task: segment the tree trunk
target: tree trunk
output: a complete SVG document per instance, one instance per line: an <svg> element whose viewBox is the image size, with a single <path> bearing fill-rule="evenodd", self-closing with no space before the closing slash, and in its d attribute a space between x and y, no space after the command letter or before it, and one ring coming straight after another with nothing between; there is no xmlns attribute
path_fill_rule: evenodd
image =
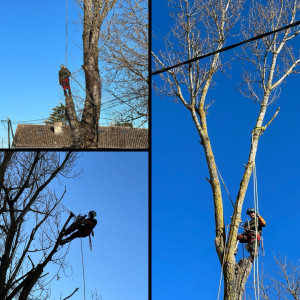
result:
<svg viewBox="0 0 300 300"><path fill-rule="evenodd" d="M80 122L78 120L76 113L75 107L72 96L65 96L66 104L66 115L68 119L70 125L71 131L72 144L71 147L77 148L81 148L82 146L82 142L83 138L81 130Z"/></svg>
<svg viewBox="0 0 300 300"><path fill-rule="evenodd" d="M86 97L82 116L81 125L82 134L84 134L84 143L83 147L88 148L97 148L98 144L98 127L100 115L101 95L101 84L99 72L99 64L98 60L99 50L98 46L100 30L104 17L100 14L105 1L105 6L107 5L106 1L100 0L84 0L84 26L82 35L83 41L83 53L85 77L86 89Z"/></svg>
<svg viewBox="0 0 300 300"><path fill-rule="evenodd" d="M243 259L238 262L240 263L232 262L226 262L223 267L224 281L224 300L242 300L243 294L245 290L245 285L248 278L250 274L252 267L252 262L248 259Z"/></svg>

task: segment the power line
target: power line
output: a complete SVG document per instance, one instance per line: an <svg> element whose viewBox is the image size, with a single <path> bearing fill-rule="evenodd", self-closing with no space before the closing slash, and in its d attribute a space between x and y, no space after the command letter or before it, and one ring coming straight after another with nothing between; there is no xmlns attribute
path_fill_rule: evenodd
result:
<svg viewBox="0 0 300 300"><path fill-rule="evenodd" d="M26 123L42 123L49 118L47 116L46 118L33 120L21 121L12 121L13 124Z"/></svg>
<svg viewBox="0 0 300 300"><path fill-rule="evenodd" d="M254 41L270 35L295 26L300 25L300 21L296 21L296 22L290 24L275 30L265 33L256 36L238 43L234 44L231 45L220 49L207 54L202 55L179 63L172 66L161 69L153 72L151 75L156 75L170 70L188 63L194 62L213 55L219 53L229 50L234 48L252 41Z"/></svg>

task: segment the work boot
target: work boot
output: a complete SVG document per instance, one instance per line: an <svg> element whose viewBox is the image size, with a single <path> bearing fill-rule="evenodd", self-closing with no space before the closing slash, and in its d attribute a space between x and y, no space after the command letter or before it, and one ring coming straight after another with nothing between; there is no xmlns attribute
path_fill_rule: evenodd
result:
<svg viewBox="0 0 300 300"><path fill-rule="evenodd" d="M67 93L66 89L65 91L64 89L64 95L67 96L68 96Z"/></svg>
<svg viewBox="0 0 300 300"><path fill-rule="evenodd" d="M71 96L71 90L68 90L69 96L70 98Z"/></svg>

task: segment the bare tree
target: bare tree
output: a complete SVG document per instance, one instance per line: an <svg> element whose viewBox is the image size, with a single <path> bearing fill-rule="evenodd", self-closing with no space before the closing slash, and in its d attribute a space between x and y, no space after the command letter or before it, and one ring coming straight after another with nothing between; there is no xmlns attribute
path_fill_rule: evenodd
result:
<svg viewBox="0 0 300 300"><path fill-rule="evenodd" d="M300 300L300 282L299 265L299 261L295 264L292 262L287 261L286 256L283 260L280 256L278 260L278 258L274 256L275 261L278 269L277 271L273 271L273 274L266 274L261 280L260 284L261 294L262 298L266 300L275 299L289 299Z"/></svg>
<svg viewBox="0 0 300 300"><path fill-rule="evenodd" d="M110 103L114 108L115 117L119 123L130 123L134 122L140 126L147 122L149 114L148 103L148 6L148 1L144 0L121 0L106 29L101 36L99 57L104 64L103 69L103 77L107 85L107 91L112 97Z"/></svg>
<svg viewBox="0 0 300 300"><path fill-rule="evenodd" d="M216 232L215 241L216 251L223 270L224 280L224 299L242 299L246 281L250 273L252 266L251 260L241 259L237 264L234 253L238 228L241 221L241 213L246 192L254 164L259 139L262 133L270 123L263 127L264 118L268 106L276 96L275 91L288 75L294 72L300 60L294 58L292 46L287 46L299 32L299 28L286 30L283 34L278 33L249 45L244 50L243 58L254 64L256 69L244 76L245 82L248 86L248 95L255 98L261 107L253 130L248 160L241 180L238 194L234 206L228 239L226 238L224 221L223 202L217 169L208 131L206 119L207 110L211 104L207 100L207 93L214 84L213 78L217 71L225 71L219 53L212 56L210 60L191 63L176 68L160 75L164 85L155 87L159 93L169 96L182 103L189 111L201 140L205 155L210 176L209 181L212 191L215 211L215 228ZM172 9L172 16L175 24L170 35L166 37L165 42L167 50L158 54L152 54L157 68L167 67L188 59L217 50L223 47L233 27L238 20L242 9L243 1L235 0L170 0L169 3ZM284 1L272 0L263 5L255 1L250 9L248 26L245 32L252 35L280 27L281 24L292 23L299 10L299 1L295 0ZM261 77L257 83L257 78L253 79L257 74Z"/></svg>
<svg viewBox="0 0 300 300"><path fill-rule="evenodd" d="M99 41L101 29L104 21L117 1L118 0L78 0L78 3L83 11L83 32L82 36L83 42L83 58L84 62L83 67L85 74L85 86L86 96L82 115L80 121L76 113L74 102L72 97L66 95L66 113L70 124L73 143L74 148L98 148L98 128L100 115L101 101L101 80L99 72L99 62L98 58L99 50Z"/></svg>
<svg viewBox="0 0 300 300"><path fill-rule="evenodd" d="M63 176L76 176L72 171L76 158L75 153L43 152L0 152L0 242L2 246L0 250L0 299L10 300L15 299L49 299L50 295L49 288L45 282L50 280L44 272L45 267L50 263L58 264L58 271L65 267L64 258L67 252L62 252L59 243L62 238L62 233L71 219L71 216L61 224L61 209L59 205L65 193L64 191L58 198L50 189L48 184ZM56 275L51 274L52 279Z"/></svg>

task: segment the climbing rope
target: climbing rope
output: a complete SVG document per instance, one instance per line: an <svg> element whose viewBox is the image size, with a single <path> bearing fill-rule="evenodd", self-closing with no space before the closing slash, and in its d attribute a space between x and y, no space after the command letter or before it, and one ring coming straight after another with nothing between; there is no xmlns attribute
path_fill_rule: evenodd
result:
<svg viewBox="0 0 300 300"><path fill-rule="evenodd" d="M85 282L84 265L83 252L82 244L82 240L80 237L81 244L81 248L82 264L83 275L84 291L84 300L86 299L86 295ZM69 210L66 208L66 206L61 202L59 203L64 210L70 214L72 214L74 219L76 218L75 214L74 214ZM52 192L47 186L46 188L51 195L52 193L52 196L55 196ZM68 250L70 246L70 245L69 243ZM91 241L90 242L91 244Z"/></svg>
<svg viewBox="0 0 300 300"><path fill-rule="evenodd" d="M256 214L255 217L255 229L256 227L255 234L256 238L255 239L255 246L254 263L254 274L253 279L254 277L254 283L255 299L259 300L260 299L259 290L259 278L258 259L258 244L257 240L258 228L258 219ZM253 173L254 193L254 208L255 212L259 213L258 200L258 195L257 180L256 165L254 160Z"/></svg>
<svg viewBox="0 0 300 300"><path fill-rule="evenodd" d="M65 64L67 67L67 49L68 33L68 0L66 0L66 42L65 57Z"/></svg>
<svg viewBox="0 0 300 300"><path fill-rule="evenodd" d="M81 249L82 263L83 278L84 288L84 300L86 299L86 293L85 282L84 267L83 252L82 244L82 240L80 237L81 243Z"/></svg>
<svg viewBox="0 0 300 300"><path fill-rule="evenodd" d="M257 179L256 166L255 159L254 157L253 166L253 187L254 191L253 192L254 196L254 200L255 220L255 245L253 261L254 267L253 275L254 285L254 289L255 299L258 300L260 299L259 290L259 278L258 257L258 244L257 240L258 228L258 219L257 214L259 213L258 200L258 194ZM253 135L254 131L252 131L252 136L251 140L253 145ZM263 130L259 129L263 132L267 126L261 128L263 128ZM267 124L268 125L271 121ZM256 129L258 128L257 126Z"/></svg>
<svg viewBox="0 0 300 300"><path fill-rule="evenodd" d="M220 292L221 285L222 281L223 269L226 252L227 244L228 229L230 225L228 225L226 229L225 247L224 248L223 258L222 262L221 271L220 279L219 283L218 294L217 300L219 300Z"/></svg>

